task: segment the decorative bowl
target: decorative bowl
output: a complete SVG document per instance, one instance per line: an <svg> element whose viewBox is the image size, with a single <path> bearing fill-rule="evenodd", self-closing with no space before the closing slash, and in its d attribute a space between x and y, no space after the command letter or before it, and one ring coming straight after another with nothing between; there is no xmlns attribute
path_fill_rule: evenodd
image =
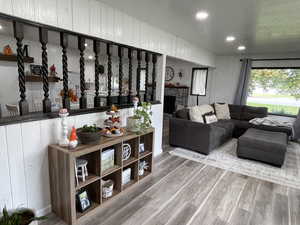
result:
<svg viewBox="0 0 300 225"><path fill-rule="evenodd" d="M101 137L101 128L97 128L100 130L97 132L86 132L82 131L82 128L78 128L80 129L77 129L77 135L79 139L82 144L91 144L97 142L99 142Z"/></svg>

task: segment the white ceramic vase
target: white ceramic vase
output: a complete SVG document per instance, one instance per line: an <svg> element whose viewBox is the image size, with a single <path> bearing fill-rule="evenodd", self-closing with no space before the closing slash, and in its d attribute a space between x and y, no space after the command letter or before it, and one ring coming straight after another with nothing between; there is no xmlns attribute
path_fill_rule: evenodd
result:
<svg viewBox="0 0 300 225"><path fill-rule="evenodd" d="M133 118L135 117L128 117L127 120L127 130L133 132L139 132L139 126L140 120L138 119Z"/></svg>

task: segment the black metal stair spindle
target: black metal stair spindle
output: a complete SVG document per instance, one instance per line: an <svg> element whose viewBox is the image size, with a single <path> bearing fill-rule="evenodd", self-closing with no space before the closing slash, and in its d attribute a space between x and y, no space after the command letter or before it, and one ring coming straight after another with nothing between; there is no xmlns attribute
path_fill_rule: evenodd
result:
<svg viewBox="0 0 300 225"><path fill-rule="evenodd" d="M25 80L24 63L23 46L22 42L24 38L24 29L23 24L15 21L13 22L14 32L14 37L16 38L17 42L17 61L18 71L19 87L20 95L19 108L20 114L21 116L25 115L29 113L29 107L28 103L26 99L26 85Z"/></svg>
<svg viewBox="0 0 300 225"><path fill-rule="evenodd" d="M123 61L124 49L120 46L118 46L118 50L119 64L119 90L118 103L120 106L122 102L122 98L123 84Z"/></svg>
<svg viewBox="0 0 300 225"><path fill-rule="evenodd" d="M80 102L80 109L86 109L87 107L86 86L85 88L85 62L84 58L85 42L85 38L80 36L78 38L78 48L80 52L80 57L79 61L80 65L80 89L81 93Z"/></svg>
<svg viewBox="0 0 300 225"><path fill-rule="evenodd" d="M111 50L111 46L108 42L107 45L107 68L108 84L108 88L107 105L110 106L111 104L111 90L112 74L112 65Z"/></svg>
<svg viewBox="0 0 300 225"><path fill-rule="evenodd" d="M48 34L48 30L45 29L40 27L39 30L39 37L42 48L42 70L43 88L44 93L43 106L43 112L46 113L51 112L51 102L49 98L49 91L48 72L48 59L47 52Z"/></svg>
<svg viewBox="0 0 300 225"><path fill-rule="evenodd" d="M100 71L99 60L100 46L100 42L96 40L94 40L93 45L95 56L95 92L94 103L94 107L100 107L101 100L99 94L99 77Z"/></svg>
<svg viewBox="0 0 300 225"><path fill-rule="evenodd" d="M62 62L63 80L63 108L70 109L70 100L68 94L69 89L68 88L68 62L67 55L68 39L68 35L65 33L61 32L60 35L60 44L62 48Z"/></svg>
<svg viewBox="0 0 300 225"><path fill-rule="evenodd" d="M152 88L151 101L154 101L155 96L156 84L156 67L157 59L157 55L153 54L152 57L153 68L152 71Z"/></svg>
<svg viewBox="0 0 300 225"><path fill-rule="evenodd" d="M129 88L127 102L129 104L131 103L132 89L132 50L130 49L128 49L128 58L129 62L128 75L129 76L128 83L128 90Z"/></svg>
<svg viewBox="0 0 300 225"><path fill-rule="evenodd" d="M149 54L147 51L145 54L146 71L145 78L145 88L144 101L147 102L148 98L148 91L149 75Z"/></svg>
<svg viewBox="0 0 300 225"><path fill-rule="evenodd" d="M142 58L141 51L139 50L137 50L137 65L138 63L137 70L137 81L136 86L137 92L137 96L141 102L140 89L140 78L141 66L141 62Z"/></svg>

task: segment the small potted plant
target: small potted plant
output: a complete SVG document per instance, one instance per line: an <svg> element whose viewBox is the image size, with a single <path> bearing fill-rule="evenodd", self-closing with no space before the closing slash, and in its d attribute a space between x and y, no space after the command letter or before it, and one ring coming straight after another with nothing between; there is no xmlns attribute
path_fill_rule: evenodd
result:
<svg viewBox="0 0 300 225"><path fill-rule="evenodd" d="M99 141L101 137L101 132L100 132L102 129L94 124L94 125L91 126L85 125L81 128L77 129L77 135L82 144L89 144L94 143Z"/></svg>
<svg viewBox="0 0 300 225"><path fill-rule="evenodd" d="M143 176L146 169L147 170L149 168L149 164L145 161L141 161L139 164L139 176Z"/></svg>
<svg viewBox="0 0 300 225"><path fill-rule="evenodd" d="M140 107L135 108L134 112L134 116L130 117L128 117L127 122L128 126L128 130L132 132L140 133L144 133L148 128L150 128L152 123L151 118L152 113L151 108L151 103L143 102L142 102Z"/></svg>
<svg viewBox="0 0 300 225"><path fill-rule="evenodd" d="M0 225L33 225L38 224L34 221L43 220L47 218L45 217L35 217L35 215L33 211L29 209L19 209L9 213L5 207L2 212L2 215L0 215Z"/></svg>

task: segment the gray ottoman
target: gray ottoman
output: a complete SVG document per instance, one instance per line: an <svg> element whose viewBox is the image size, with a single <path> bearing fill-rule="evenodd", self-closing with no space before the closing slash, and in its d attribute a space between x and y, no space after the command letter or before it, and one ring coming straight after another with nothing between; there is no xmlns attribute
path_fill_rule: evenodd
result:
<svg viewBox="0 0 300 225"><path fill-rule="evenodd" d="M237 156L241 158L245 158L260 161L280 167L283 165L286 151L287 147L288 139L286 133L274 132L267 131L251 128L246 131L247 132L238 139Z"/></svg>

